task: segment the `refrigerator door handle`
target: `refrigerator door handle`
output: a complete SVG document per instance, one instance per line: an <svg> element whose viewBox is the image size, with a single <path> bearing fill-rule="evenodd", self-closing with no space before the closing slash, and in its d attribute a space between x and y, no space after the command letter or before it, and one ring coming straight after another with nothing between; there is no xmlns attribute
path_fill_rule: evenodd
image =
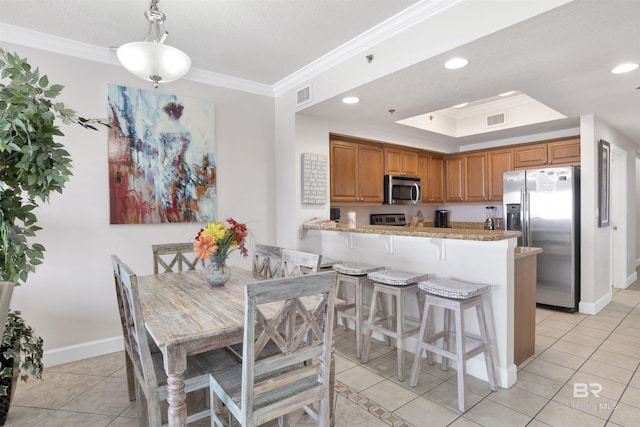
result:
<svg viewBox="0 0 640 427"><path fill-rule="evenodd" d="M529 188L525 188L523 191L524 204L523 215L524 219L523 236L523 244L526 248L531 246L531 235L530 212L530 192Z"/></svg>
<svg viewBox="0 0 640 427"><path fill-rule="evenodd" d="M529 212L529 199L528 195L529 189L527 188L520 188L520 206L522 206L522 209L520 209L520 224L522 224L522 246L527 247L529 246L529 215L526 214Z"/></svg>

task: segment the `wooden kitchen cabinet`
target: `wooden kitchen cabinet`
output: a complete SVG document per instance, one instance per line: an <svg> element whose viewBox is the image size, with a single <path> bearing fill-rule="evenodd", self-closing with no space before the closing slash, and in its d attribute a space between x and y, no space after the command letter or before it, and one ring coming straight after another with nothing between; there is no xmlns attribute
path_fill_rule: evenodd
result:
<svg viewBox="0 0 640 427"><path fill-rule="evenodd" d="M447 202L498 202L502 200L502 172L513 170L513 150L509 149L503 150L493 150L477 152L464 155L457 155L450 157L445 160L447 166L446 178Z"/></svg>
<svg viewBox="0 0 640 427"><path fill-rule="evenodd" d="M418 176L418 153L414 151L403 150L401 149L384 147L385 161L385 174L391 175L410 176Z"/></svg>
<svg viewBox="0 0 640 427"><path fill-rule="evenodd" d="M486 153L482 152L464 156L464 165L465 169L464 178L464 200L470 202L485 201L487 198L486 182L487 170L487 157Z"/></svg>
<svg viewBox="0 0 640 427"><path fill-rule="evenodd" d="M514 362L517 366L521 364L534 354L535 350L535 323L536 301L537 271L537 253L529 255L521 253L524 251L537 252L542 250L535 248L526 248L518 247L514 258Z"/></svg>
<svg viewBox="0 0 640 427"><path fill-rule="evenodd" d="M422 180L422 203L444 203L444 160L430 155L418 155L418 175Z"/></svg>
<svg viewBox="0 0 640 427"><path fill-rule="evenodd" d="M454 157L449 157L444 160L445 167L446 189L445 198L446 202L459 202L464 201L465 191L464 187L465 177L465 161L464 156L452 156Z"/></svg>
<svg viewBox="0 0 640 427"><path fill-rule="evenodd" d="M487 201L491 202L502 201L503 197L503 172L514 170L514 153L512 149L507 149L505 150L492 150L487 153Z"/></svg>
<svg viewBox="0 0 640 427"><path fill-rule="evenodd" d="M561 164L575 164L580 162L580 139L573 139L571 140L553 142L548 144L548 164L552 165Z"/></svg>
<svg viewBox="0 0 640 427"><path fill-rule="evenodd" d="M514 148L514 167L520 169L524 168L541 167L569 164L578 164L580 161L580 138L570 138L572 139L562 140L546 143L526 145L521 147Z"/></svg>
<svg viewBox="0 0 640 427"><path fill-rule="evenodd" d="M384 155L382 146L371 144L363 144L337 140L330 140L330 196L331 202L372 202L383 203L383 196Z"/></svg>

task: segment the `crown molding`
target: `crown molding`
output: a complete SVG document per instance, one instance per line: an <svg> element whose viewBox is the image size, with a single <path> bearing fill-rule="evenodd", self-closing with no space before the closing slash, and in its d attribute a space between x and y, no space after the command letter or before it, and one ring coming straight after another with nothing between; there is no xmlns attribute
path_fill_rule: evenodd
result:
<svg viewBox="0 0 640 427"><path fill-rule="evenodd" d="M460 119L477 115L487 114L509 109L520 105L533 104L542 104L525 94L520 94L504 99L500 99L471 107L463 108L459 110L452 107L437 111L437 113L455 119Z"/></svg>
<svg viewBox="0 0 640 427"><path fill-rule="evenodd" d="M274 84L273 88L274 96L278 96L290 90L297 88L318 75L328 70L358 53L375 45L405 30L410 27L431 17L462 0L422 0L386 20L333 50Z"/></svg>
<svg viewBox="0 0 640 427"><path fill-rule="evenodd" d="M121 67L113 49L98 46L39 32L8 24L0 23L0 40L6 42L83 59ZM192 81L260 95L274 97L273 88L268 85L199 69L192 68L183 79Z"/></svg>
<svg viewBox="0 0 640 427"><path fill-rule="evenodd" d="M461 1L462 0L422 0L386 20L284 78L272 86L256 82L198 69L192 68L183 79L261 95L275 97L299 86L358 53L387 39ZM0 22L0 40L11 43L112 65L120 66L114 51L111 49L43 33Z"/></svg>

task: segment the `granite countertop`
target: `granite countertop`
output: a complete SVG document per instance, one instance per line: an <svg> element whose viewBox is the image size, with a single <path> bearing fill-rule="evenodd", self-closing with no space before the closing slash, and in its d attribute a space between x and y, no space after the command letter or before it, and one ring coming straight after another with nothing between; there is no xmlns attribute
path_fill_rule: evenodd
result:
<svg viewBox="0 0 640 427"><path fill-rule="evenodd" d="M521 232L517 231L491 230L486 230L482 228L460 228L455 222L452 228L421 227L397 226L359 225L355 228L348 228L346 225L333 223L324 223L312 225L304 225L304 229L313 230L321 230L369 234L392 235L464 240L487 241L495 241L521 237Z"/></svg>
<svg viewBox="0 0 640 427"><path fill-rule="evenodd" d="M523 258L530 256L539 254L543 252L543 248L533 247L523 247L519 246L515 248L515 254L514 259L518 259Z"/></svg>

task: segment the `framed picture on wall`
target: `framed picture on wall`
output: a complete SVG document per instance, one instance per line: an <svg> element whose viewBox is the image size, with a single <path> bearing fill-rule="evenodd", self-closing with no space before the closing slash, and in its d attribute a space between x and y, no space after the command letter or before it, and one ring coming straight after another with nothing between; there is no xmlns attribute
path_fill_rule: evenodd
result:
<svg viewBox="0 0 640 427"><path fill-rule="evenodd" d="M610 143L604 140L600 140L598 148L598 192L599 214L599 227L608 227L610 223L609 209L610 205Z"/></svg>
<svg viewBox="0 0 640 427"><path fill-rule="evenodd" d="M142 224L204 222L216 220L217 210L217 166L215 136L215 105L208 101L123 86L108 85L109 119L112 127L108 137L109 157L110 224Z"/></svg>

